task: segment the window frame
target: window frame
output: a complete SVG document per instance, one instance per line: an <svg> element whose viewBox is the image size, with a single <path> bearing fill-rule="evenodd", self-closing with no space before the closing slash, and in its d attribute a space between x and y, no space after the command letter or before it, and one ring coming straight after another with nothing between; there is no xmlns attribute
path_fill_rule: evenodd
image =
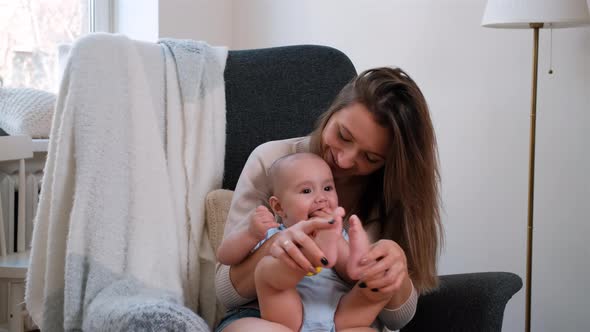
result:
<svg viewBox="0 0 590 332"><path fill-rule="evenodd" d="M89 0L89 25L90 23L89 30L91 32L113 32L113 0Z"/></svg>

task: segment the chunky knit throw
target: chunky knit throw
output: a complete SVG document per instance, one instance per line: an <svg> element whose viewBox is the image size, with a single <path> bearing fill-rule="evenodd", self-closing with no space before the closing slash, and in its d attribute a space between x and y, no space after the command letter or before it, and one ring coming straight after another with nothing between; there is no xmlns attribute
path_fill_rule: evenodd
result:
<svg viewBox="0 0 590 332"><path fill-rule="evenodd" d="M36 138L48 138L55 106L56 95L45 91L27 88L0 88L0 126L8 135L27 135Z"/></svg>

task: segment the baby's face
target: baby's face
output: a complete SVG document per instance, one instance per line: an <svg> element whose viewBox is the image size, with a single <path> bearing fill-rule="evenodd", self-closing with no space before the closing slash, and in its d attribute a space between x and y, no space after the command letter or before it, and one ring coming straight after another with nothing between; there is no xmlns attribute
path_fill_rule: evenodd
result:
<svg viewBox="0 0 590 332"><path fill-rule="evenodd" d="M307 220L321 210L328 211L334 210L338 205L338 199L334 184L332 173L328 165L322 160L318 158L303 158L291 161L286 171L281 173L282 177L277 182L280 187L277 192L284 214L282 217L283 223L288 227L302 220Z"/></svg>

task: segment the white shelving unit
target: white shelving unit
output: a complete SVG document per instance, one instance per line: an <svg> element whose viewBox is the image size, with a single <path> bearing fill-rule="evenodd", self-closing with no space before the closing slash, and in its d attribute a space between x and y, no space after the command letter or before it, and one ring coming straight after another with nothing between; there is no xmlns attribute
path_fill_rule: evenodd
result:
<svg viewBox="0 0 590 332"><path fill-rule="evenodd" d="M29 256L29 251L11 254L0 258L0 279L5 286L7 301L7 307L3 310L7 310L7 321L0 325L0 331L20 332L24 331L25 322L28 318L25 309L24 303L25 285L25 281L28 268Z"/></svg>
<svg viewBox="0 0 590 332"><path fill-rule="evenodd" d="M7 307L2 309L7 310L7 315L8 321L4 324L0 324L0 331L4 330L18 332L24 331L24 321L26 316L23 304L24 300L25 280L28 268L29 258L30 251L25 251L25 231L17 232L17 253L7 255L7 250L5 240L4 225L0 225L0 239L2 239L0 246L0 281L6 285ZM17 228L23 230L25 226L25 206L26 194L25 177L25 159L33 158L33 152L46 152L49 140L45 139L38 140L34 140L27 136L0 136L0 161L18 160L19 164L19 182L20 184L18 192L18 217Z"/></svg>
<svg viewBox="0 0 590 332"><path fill-rule="evenodd" d="M48 150L49 139L32 139L32 152L47 152Z"/></svg>

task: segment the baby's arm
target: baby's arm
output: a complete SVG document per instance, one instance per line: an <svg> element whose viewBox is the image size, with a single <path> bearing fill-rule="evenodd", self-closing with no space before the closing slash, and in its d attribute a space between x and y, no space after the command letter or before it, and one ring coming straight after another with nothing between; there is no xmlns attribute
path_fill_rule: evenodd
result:
<svg viewBox="0 0 590 332"><path fill-rule="evenodd" d="M256 246L259 241L253 237L247 229L242 229L234 232L223 238L217 252L217 258L219 262L225 265L232 265L237 264L247 257L252 249Z"/></svg>
<svg viewBox="0 0 590 332"><path fill-rule="evenodd" d="M260 206L251 214L248 228L242 228L231 233L224 237L217 251L217 258L219 262L225 265L232 265L240 263L246 258L259 242L264 239L268 229L278 227L273 215L265 206Z"/></svg>

